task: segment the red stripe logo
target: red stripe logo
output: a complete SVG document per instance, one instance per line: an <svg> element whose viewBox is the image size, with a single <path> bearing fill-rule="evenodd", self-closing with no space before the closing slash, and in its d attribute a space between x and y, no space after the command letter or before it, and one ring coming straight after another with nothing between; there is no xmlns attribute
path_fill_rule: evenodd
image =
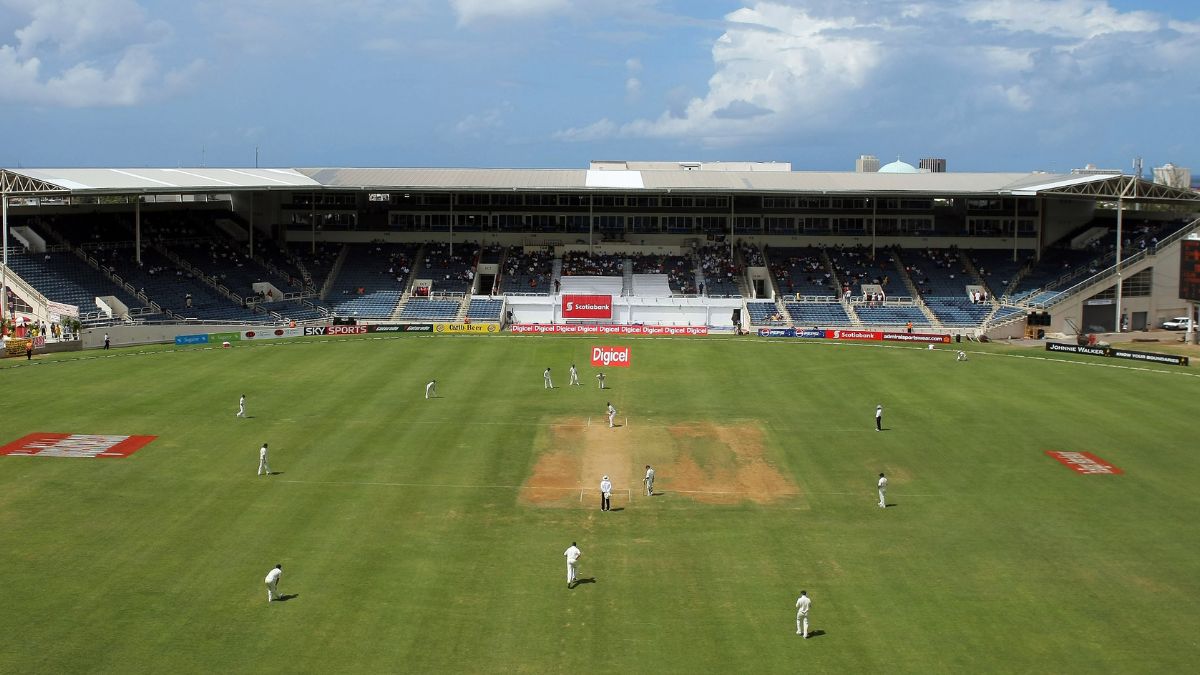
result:
<svg viewBox="0 0 1200 675"><path fill-rule="evenodd" d="M23 456L107 458L118 457L127 457L154 440L156 436L101 435L86 434L33 433L0 447L0 455Z"/></svg>
<svg viewBox="0 0 1200 675"><path fill-rule="evenodd" d="M1048 450L1044 452L1077 473L1088 475L1101 474L1118 475L1124 473L1121 469L1088 452L1069 452Z"/></svg>

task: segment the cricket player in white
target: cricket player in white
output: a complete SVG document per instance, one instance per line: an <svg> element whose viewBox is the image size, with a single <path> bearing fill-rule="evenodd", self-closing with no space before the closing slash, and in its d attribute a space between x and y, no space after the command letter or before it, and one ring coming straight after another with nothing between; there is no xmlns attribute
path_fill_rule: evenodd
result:
<svg viewBox="0 0 1200 675"><path fill-rule="evenodd" d="M881 471L877 484L878 489L879 505L880 508L886 508L886 504L885 495L888 481L884 474Z"/></svg>
<svg viewBox="0 0 1200 675"><path fill-rule="evenodd" d="M801 634L806 640L808 631L808 615L811 603L810 599L806 596L806 591L802 590L800 596L796 602L797 614L796 618L797 634Z"/></svg>
<svg viewBox="0 0 1200 675"><path fill-rule="evenodd" d="M270 602L279 596L277 586L282 574L282 568L281 564L277 564L266 576L265 580L268 596L268 602Z"/></svg>
<svg viewBox="0 0 1200 675"><path fill-rule="evenodd" d="M956 361L968 361L967 355L964 351L960 350L957 353Z"/></svg>
<svg viewBox="0 0 1200 675"><path fill-rule="evenodd" d="M601 511L611 511L611 500L612 484L607 475L605 475L600 483L601 501Z"/></svg>
<svg viewBox="0 0 1200 675"><path fill-rule="evenodd" d="M568 588L572 588L576 580L577 562L582 553L574 541L572 544L564 553L567 563L567 582Z"/></svg>
<svg viewBox="0 0 1200 675"><path fill-rule="evenodd" d="M647 496L653 496L655 474L654 470L650 465L646 465L646 471L644 481Z"/></svg>
<svg viewBox="0 0 1200 675"><path fill-rule="evenodd" d="M613 405L608 401L607 406L608 425L610 429L614 427L614 421L617 411Z"/></svg>
<svg viewBox="0 0 1200 675"><path fill-rule="evenodd" d="M432 380L426 385L425 392L425 399L429 399L432 397L436 397L436 380Z"/></svg>
<svg viewBox="0 0 1200 675"><path fill-rule="evenodd" d="M547 389L554 389L551 377L551 369L548 367L544 372L544 387Z"/></svg>
<svg viewBox="0 0 1200 675"><path fill-rule="evenodd" d="M877 406L875 413L875 419L876 431L881 431L882 419L883 411L883 407L881 404Z"/></svg>
<svg viewBox="0 0 1200 675"><path fill-rule="evenodd" d="M575 364L571 364L569 372L570 378L569 385L580 385L578 374Z"/></svg>
<svg viewBox="0 0 1200 675"><path fill-rule="evenodd" d="M596 374L596 376L598 383L598 388L602 390L605 389L605 376L603 372Z"/></svg>
<svg viewBox="0 0 1200 675"><path fill-rule="evenodd" d="M268 463L268 446L265 442L260 449L260 462L257 475L262 476L264 473L268 476L272 474Z"/></svg>
<svg viewBox="0 0 1200 675"><path fill-rule="evenodd" d="M239 398L239 410L236 416L242 418L246 418L246 410L245 406L246 402L246 398L244 394Z"/></svg>

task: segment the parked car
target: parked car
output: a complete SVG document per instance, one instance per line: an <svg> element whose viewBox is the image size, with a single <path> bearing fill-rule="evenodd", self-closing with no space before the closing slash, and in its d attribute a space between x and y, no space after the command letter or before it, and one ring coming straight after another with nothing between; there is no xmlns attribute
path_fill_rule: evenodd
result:
<svg viewBox="0 0 1200 675"><path fill-rule="evenodd" d="M1186 317L1176 317L1164 320L1161 326L1163 329L1172 330L1186 330L1188 329L1190 318L1185 316Z"/></svg>

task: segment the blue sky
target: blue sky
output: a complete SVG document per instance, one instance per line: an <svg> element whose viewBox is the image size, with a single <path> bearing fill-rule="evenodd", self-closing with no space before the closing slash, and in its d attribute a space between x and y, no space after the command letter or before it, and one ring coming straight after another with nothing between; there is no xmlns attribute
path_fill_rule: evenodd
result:
<svg viewBox="0 0 1200 675"><path fill-rule="evenodd" d="M1127 169L1138 154L1148 167L1171 162L1200 170L1195 122L1200 108L1200 3L1188 0L746 0L197 0L0 0L0 166L253 166L256 145L263 166L443 166L584 167L590 159L787 160L797 169L846 170L863 153L915 162L922 156L946 157L951 171L1064 171L1087 163Z"/></svg>

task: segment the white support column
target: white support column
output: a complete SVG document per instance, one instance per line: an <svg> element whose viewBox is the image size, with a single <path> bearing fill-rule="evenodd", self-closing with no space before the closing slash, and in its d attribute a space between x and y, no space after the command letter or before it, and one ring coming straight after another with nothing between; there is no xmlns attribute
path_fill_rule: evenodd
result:
<svg viewBox="0 0 1200 675"><path fill-rule="evenodd" d="M1123 234L1123 213L1124 209L1123 196L1118 199L1117 225L1116 238L1116 253L1115 268L1116 272L1115 305L1115 312L1116 332L1121 332L1122 298L1122 275L1121 271Z"/></svg>
<svg viewBox="0 0 1200 675"><path fill-rule="evenodd" d="M140 195L134 195L135 201L135 261L140 268L142 263L141 252L142 254L141 235L141 210L140 206L141 202Z"/></svg>
<svg viewBox="0 0 1200 675"><path fill-rule="evenodd" d="M3 232L2 238L3 242L2 264L0 264L0 293L3 297L0 300L0 320L7 316L8 310L7 278L8 260L8 193L5 191L0 194L0 212L2 212L2 216L0 216L0 222Z"/></svg>
<svg viewBox="0 0 1200 675"><path fill-rule="evenodd" d="M250 209L248 223L249 221L249 256L253 259L254 251L254 193L250 191ZM257 153L258 151L256 146L256 167L257 165Z"/></svg>

